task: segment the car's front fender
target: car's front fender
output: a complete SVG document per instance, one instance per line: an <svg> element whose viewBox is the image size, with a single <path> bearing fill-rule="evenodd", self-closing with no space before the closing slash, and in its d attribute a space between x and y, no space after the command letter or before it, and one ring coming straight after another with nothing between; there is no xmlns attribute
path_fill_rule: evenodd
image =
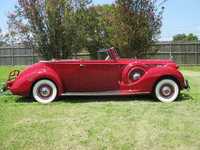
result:
<svg viewBox="0 0 200 150"><path fill-rule="evenodd" d="M152 91L153 86L156 81L160 78L164 76L171 76L177 79L180 84L182 90L184 87L184 80L183 76L180 71L179 72L176 68L165 66L161 67L157 67L149 69L139 80L130 84L126 84L123 82L121 82L120 86L120 90L127 91L131 90L129 89L135 90L139 90L137 91L142 92L147 91L151 93Z"/></svg>
<svg viewBox="0 0 200 150"><path fill-rule="evenodd" d="M49 79L53 81L57 86L59 93L59 95L61 95L63 91L62 82L60 78L57 73L50 68L47 67L43 69L37 69L33 71L27 72L29 71L25 72L27 73L23 72L23 76L20 76L20 78L16 78L14 82L14 83L10 89L13 94L20 95L30 95L33 84L37 81L41 79Z"/></svg>

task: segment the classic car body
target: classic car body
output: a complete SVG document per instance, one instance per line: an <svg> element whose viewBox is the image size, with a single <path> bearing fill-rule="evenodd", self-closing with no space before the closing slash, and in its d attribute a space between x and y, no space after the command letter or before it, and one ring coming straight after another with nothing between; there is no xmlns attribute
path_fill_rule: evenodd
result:
<svg viewBox="0 0 200 150"><path fill-rule="evenodd" d="M85 60L81 59L77 60L65 60L53 59L49 61L41 61L31 66L20 73L17 69L10 73L7 83L4 83L5 88L1 89L2 92L9 89L13 94L20 95L32 95L37 102L46 103L50 102L61 96L78 95L82 96L87 95L135 95L153 94L156 99L165 102L170 102L175 100L179 96L180 90L189 89L188 81L184 79L180 71L176 70L179 68L172 60L155 60L133 59L119 59L115 48L111 47L110 49L103 49L98 52L106 52L108 55L107 60Z"/></svg>

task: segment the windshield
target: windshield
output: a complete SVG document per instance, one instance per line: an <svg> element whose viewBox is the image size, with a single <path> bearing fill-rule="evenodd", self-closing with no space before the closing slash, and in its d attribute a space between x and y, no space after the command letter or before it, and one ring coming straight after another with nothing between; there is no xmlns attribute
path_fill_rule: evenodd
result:
<svg viewBox="0 0 200 150"><path fill-rule="evenodd" d="M113 48L114 53L117 59L118 59L118 54L116 50L116 48Z"/></svg>

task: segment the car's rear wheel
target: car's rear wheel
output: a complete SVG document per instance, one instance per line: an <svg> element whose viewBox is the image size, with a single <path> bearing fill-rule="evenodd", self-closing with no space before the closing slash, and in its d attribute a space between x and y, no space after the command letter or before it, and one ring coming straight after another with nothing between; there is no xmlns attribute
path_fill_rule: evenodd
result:
<svg viewBox="0 0 200 150"><path fill-rule="evenodd" d="M38 81L34 84L34 85L32 89L32 95L35 100L41 103L47 103L51 102L56 99L58 98L58 91L56 85L51 81L47 79L43 79Z"/></svg>
<svg viewBox="0 0 200 150"><path fill-rule="evenodd" d="M158 100L162 101L163 102L171 102L177 99L180 93L180 89L178 84L174 79L170 78L165 78L163 79L162 79L156 82L152 92L155 99Z"/></svg>

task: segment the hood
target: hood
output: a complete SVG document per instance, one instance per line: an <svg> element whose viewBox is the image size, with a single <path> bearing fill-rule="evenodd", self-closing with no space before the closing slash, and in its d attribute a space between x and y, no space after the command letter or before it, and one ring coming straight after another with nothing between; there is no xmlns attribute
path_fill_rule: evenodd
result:
<svg viewBox="0 0 200 150"><path fill-rule="evenodd" d="M124 63L122 62L128 63L126 62L132 63L137 62L147 64L163 64L172 63L175 61L171 60L160 60L146 59L118 59L118 61Z"/></svg>
<svg viewBox="0 0 200 150"><path fill-rule="evenodd" d="M162 60L146 59L118 59L118 62L127 64L132 63L142 63L146 65L146 66L150 68L153 67L160 67L165 66L165 65L170 67L179 68L174 62L174 60Z"/></svg>

